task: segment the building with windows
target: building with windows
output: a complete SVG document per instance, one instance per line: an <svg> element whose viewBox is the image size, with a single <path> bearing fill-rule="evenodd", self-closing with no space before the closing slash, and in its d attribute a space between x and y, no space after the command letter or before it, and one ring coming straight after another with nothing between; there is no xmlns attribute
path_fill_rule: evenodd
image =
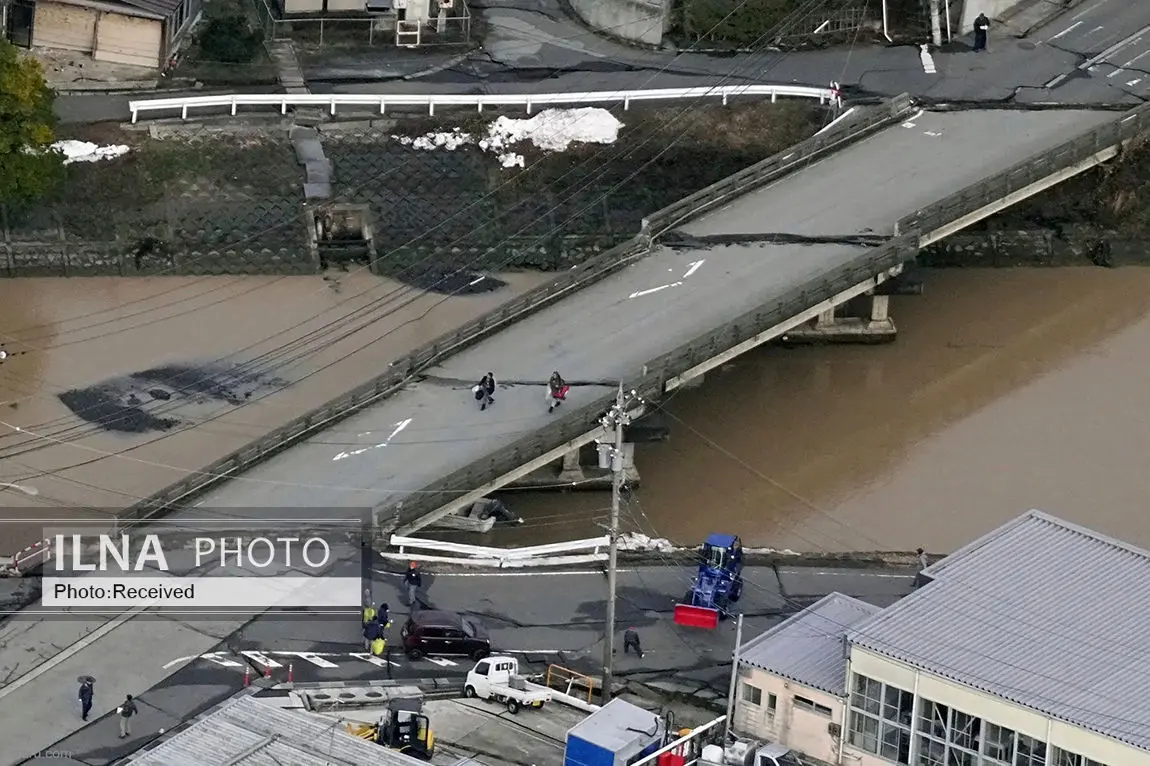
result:
<svg viewBox="0 0 1150 766"><path fill-rule="evenodd" d="M845 595L833 593L745 644L740 651L737 698L733 723L736 730L751 737L782 742L792 748L822 761L836 762L841 746L841 733L844 720L848 655L844 647L845 632L852 626L878 612L880 608Z"/></svg>
<svg viewBox="0 0 1150 766"><path fill-rule="evenodd" d="M816 644L824 650L823 660L829 668L837 648L843 668L842 718L845 730L837 755L828 759L826 745L812 757L857 766L1150 766L1150 665L1145 661L1150 644L1150 611L1139 601L1150 584L1150 553L1033 510L922 571L923 585L913 594L860 620L836 615L819 636L797 637L810 651L799 655L793 647L779 647L756 660L772 676L784 680L819 662L811 653ZM735 718L736 730L756 734L747 699L755 695L740 688ZM776 727L776 737L796 750L805 750L793 732ZM740 683L748 681L750 664L740 660Z"/></svg>

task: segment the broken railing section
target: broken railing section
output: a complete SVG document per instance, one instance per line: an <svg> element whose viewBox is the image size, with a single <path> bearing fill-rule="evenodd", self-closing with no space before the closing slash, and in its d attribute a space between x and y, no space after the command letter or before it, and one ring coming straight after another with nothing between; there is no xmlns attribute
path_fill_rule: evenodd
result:
<svg viewBox="0 0 1150 766"><path fill-rule="evenodd" d="M517 548L499 548L469 545L428 539L392 535L389 540L389 547L379 553L384 559L401 562L417 558L422 562L428 562L500 569L594 564L606 561L609 537L605 536L559 543Z"/></svg>

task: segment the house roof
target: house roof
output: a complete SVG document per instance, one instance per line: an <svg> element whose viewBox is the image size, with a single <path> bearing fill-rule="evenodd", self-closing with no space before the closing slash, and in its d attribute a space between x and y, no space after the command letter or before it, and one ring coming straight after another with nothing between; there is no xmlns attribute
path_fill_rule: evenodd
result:
<svg viewBox="0 0 1150 766"><path fill-rule="evenodd" d="M165 18L171 15L183 4L183 0L115 0L119 3L136 9Z"/></svg>
<svg viewBox="0 0 1150 766"><path fill-rule="evenodd" d="M1039 511L1030 511L923 571L932 580L912 594L854 627L847 637L856 646L1146 750L1150 750L1150 667L1145 660L1150 642L1150 552L1069 523Z"/></svg>
<svg viewBox="0 0 1150 766"><path fill-rule="evenodd" d="M569 735L603 748L613 753L620 753L640 740L653 739L659 733L660 720L659 716L624 700L616 698L569 730Z"/></svg>
<svg viewBox="0 0 1150 766"><path fill-rule="evenodd" d="M246 695L234 699L190 726L126 762L130 766L199 766L243 761L244 766L421 766L422 761L351 735L334 719L328 722L318 717L282 709Z"/></svg>
<svg viewBox="0 0 1150 766"><path fill-rule="evenodd" d="M831 593L813 605L790 617L743 645L740 651L740 663L752 666L797 683L840 697L845 697L847 653L843 637L849 628L879 611L878 607L839 593Z"/></svg>

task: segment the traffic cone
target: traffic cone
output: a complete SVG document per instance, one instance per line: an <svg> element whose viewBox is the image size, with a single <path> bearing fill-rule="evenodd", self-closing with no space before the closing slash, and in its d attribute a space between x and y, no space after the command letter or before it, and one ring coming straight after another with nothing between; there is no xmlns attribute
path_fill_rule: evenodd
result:
<svg viewBox="0 0 1150 766"><path fill-rule="evenodd" d="M266 666L265 667L264 679L270 679L272 675L270 665Z"/></svg>
<svg viewBox="0 0 1150 766"><path fill-rule="evenodd" d="M250 684L250 679L251 671L250 667L245 667L244 682L244 687L248 687Z"/></svg>
<svg viewBox="0 0 1150 766"><path fill-rule="evenodd" d="M287 680L289 684L294 684L294 664L289 664L288 676Z"/></svg>

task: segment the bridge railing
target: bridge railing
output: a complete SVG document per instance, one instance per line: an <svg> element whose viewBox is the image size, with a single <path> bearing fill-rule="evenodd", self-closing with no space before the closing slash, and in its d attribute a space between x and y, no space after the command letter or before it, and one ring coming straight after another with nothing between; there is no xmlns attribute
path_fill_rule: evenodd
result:
<svg viewBox="0 0 1150 766"><path fill-rule="evenodd" d="M240 107L276 107L282 115L293 107L325 107L333 116L340 107L372 108L384 115L388 107L418 106L427 108L429 115L434 115L437 107L471 107L481 112L487 107L520 106L530 113L537 107L561 105L622 104L624 109L629 109L632 102L708 98L718 98L726 105L730 98L749 97L769 98L773 102L780 98L804 98L818 100L821 104L840 103L839 91L831 86L825 88L791 85L729 85L710 87L530 94L283 94L221 94L184 96L168 98L133 100L129 102L132 123L136 123L141 113L179 112L181 119L187 119L191 110L227 108L234 117Z"/></svg>
<svg viewBox="0 0 1150 766"><path fill-rule="evenodd" d="M1150 132L1150 103L1124 113L1116 119L1067 141L1045 152L1022 161L991 177L968 186L926 207L900 219L896 225L896 232L920 231L923 236L925 245L938 238L930 236L946 226L1047 178L1088 160L1102 152Z"/></svg>
<svg viewBox="0 0 1150 766"><path fill-rule="evenodd" d="M914 231L866 253L826 275L813 279L733 321L648 362L641 372L623 381L627 388L636 390L641 397L654 400L662 394L667 381L791 318L886 270L911 260L918 254L918 234ZM515 470L542 455L562 447L599 428L602 417L615 403L614 393L606 394L523 438L430 484L411 496L380 509L377 518L381 526L403 529L431 513L448 505L463 495Z"/></svg>
<svg viewBox="0 0 1150 766"><path fill-rule="evenodd" d="M117 517L117 526L124 528L165 513L194 496L212 488L308 437L397 392L416 374L570 294L615 273L648 252L651 232L660 232L696 213L710 209L726 200L774 180L900 120L911 109L911 99L904 94L857 120L842 125L841 129L814 136L704 190L649 217L645 232L599 255L417 349L392 363L386 372L299 417L125 509Z"/></svg>

